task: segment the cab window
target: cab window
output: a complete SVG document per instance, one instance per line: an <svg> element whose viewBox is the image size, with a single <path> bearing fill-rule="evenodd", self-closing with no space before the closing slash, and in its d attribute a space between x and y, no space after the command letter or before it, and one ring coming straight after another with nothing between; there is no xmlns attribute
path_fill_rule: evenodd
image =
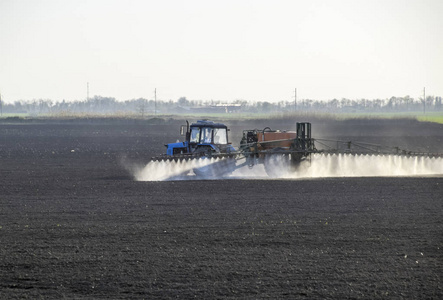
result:
<svg viewBox="0 0 443 300"><path fill-rule="evenodd" d="M193 127L191 128L190 141L192 143L197 143L199 142L200 134L200 128L198 127Z"/></svg>
<svg viewBox="0 0 443 300"><path fill-rule="evenodd" d="M212 133L213 129L208 127L203 127L201 131L201 143L211 143L212 139Z"/></svg>
<svg viewBox="0 0 443 300"><path fill-rule="evenodd" d="M215 128L214 131L214 144L227 144L227 133L226 128Z"/></svg>

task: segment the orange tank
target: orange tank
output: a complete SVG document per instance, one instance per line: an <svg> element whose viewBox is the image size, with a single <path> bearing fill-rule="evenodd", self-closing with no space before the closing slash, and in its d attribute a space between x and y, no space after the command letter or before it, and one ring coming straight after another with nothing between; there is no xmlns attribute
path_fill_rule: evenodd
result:
<svg viewBox="0 0 443 300"><path fill-rule="evenodd" d="M259 145L262 149L285 148L289 148L294 140L297 136L297 132L287 131L282 132L280 131L266 131L264 132L257 132L257 141ZM266 143L260 143L264 141Z"/></svg>

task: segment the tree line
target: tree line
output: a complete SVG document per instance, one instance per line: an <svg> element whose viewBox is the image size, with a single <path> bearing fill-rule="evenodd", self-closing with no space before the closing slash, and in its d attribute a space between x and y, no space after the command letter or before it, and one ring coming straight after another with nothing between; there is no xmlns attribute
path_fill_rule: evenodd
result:
<svg viewBox="0 0 443 300"><path fill-rule="evenodd" d="M1 108L3 113L12 113L35 115L35 116L52 114L56 115L63 114L97 114L101 115L118 114L130 114L143 116L157 114L178 114L199 111L210 112L214 109L226 106L225 112L230 112L227 107L235 107L235 112L250 113L268 113L302 111L336 113L389 112L413 112L442 111L442 97L428 96L424 98L415 99L408 96L402 97L392 97L388 99L361 99L355 100L343 98L324 101L305 99L294 101L284 101L274 102L260 101L256 102L241 100L236 100L228 104L224 101L210 100L212 101L190 100L183 96L176 101L150 100L141 98L123 101L118 101L112 97L95 96L86 100L80 101L66 101L56 102L45 99L17 101L10 103L0 103Z"/></svg>

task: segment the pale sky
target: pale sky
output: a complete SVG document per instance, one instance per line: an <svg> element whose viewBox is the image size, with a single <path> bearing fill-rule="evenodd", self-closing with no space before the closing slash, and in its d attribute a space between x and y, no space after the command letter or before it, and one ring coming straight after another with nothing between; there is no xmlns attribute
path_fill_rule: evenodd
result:
<svg viewBox="0 0 443 300"><path fill-rule="evenodd" d="M427 95L443 96L443 0L290 0L286 1L274 0L222 0L168 0L0 0L0 92L4 101L47 99L55 101L85 100L89 81L89 96L99 95L124 100L143 98L153 99L156 88L158 100L176 100L183 96L191 100L219 100L230 102L239 99L251 101L292 101L296 87L298 99L326 100L335 98L370 99L409 95L414 98L420 97L425 86Z"/></svg>

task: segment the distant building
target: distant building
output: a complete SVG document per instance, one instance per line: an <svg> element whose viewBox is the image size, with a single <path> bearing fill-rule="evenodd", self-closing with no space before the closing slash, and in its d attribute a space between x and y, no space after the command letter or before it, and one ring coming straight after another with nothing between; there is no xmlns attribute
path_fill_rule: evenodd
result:
<svg viewBox="0 0 443 300"><path fill-rule="evenodd" d="M197 107L192 107L190 110L194 112L205 113L238 113L241 109L241 104L216 104L216 105Z"/></svg>

